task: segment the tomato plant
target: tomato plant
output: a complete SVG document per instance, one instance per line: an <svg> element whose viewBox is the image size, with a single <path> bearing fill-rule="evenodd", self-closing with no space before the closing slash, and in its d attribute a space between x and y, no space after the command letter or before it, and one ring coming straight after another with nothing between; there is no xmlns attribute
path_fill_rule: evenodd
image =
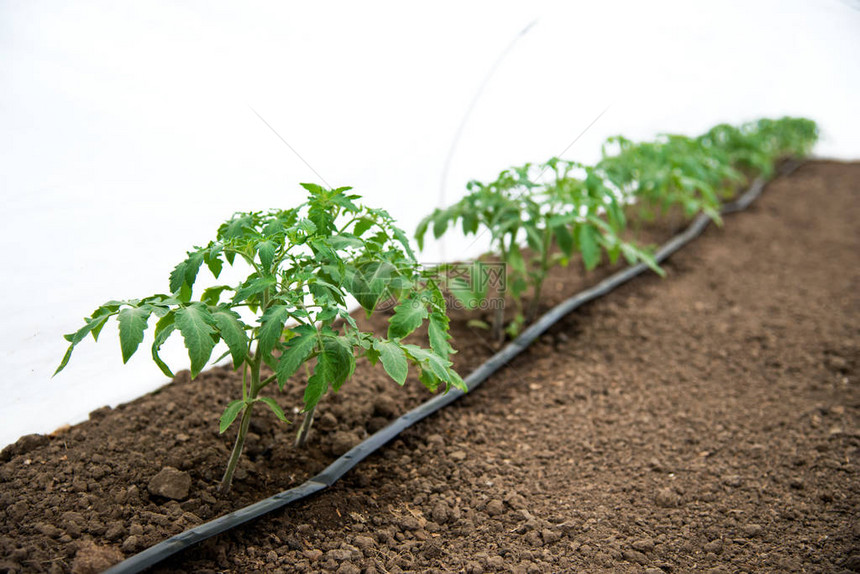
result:
<svg viewBox="0 0 860 574"><path fill-rule="evenodd" d="M365 357L373 364L380 362L388 375L402 386L410 364L417 368L420 381L431 390L454 387L467 388L452 366L444 295L433 279L420 269L407 238L386 211L357 205L360 196L347 193L351 188L328 189L312 184L302 184L310 196L298 208L236 214L219 228L216 239L192 250L170 275L170 292L137 299L109 301L95 310L78 331L65 336L70 345L56 372L64 370L75 346L90 334L95 340L110 317L117 319L123 361L127 362L141 344L150 319L156 318L151 356L167 376L174 375L159 355L159 349L174 332L180 333L188 350L192 377L196 377L209 361L217 343L223 341L236 369L242 368L242 395L228 404L220 419L220 430L223 434L241 414L238 432L221 485L223 491L229 490L249 426L253 406L262 402L282 421L288 420L275 399L260 392L275 381L281 389L302 366L313 367L304 391L304 418L296 438L299 446L306 440L316 405L329 389L336 392L354 371L357 357ZM347 295L351 293L370 316L384 300L394 305L385 337L360 330L347 308ZM198 273L204 265L217 280L225 264L232 266L242 263L251 273L237 285L216 285L203 290L197 300L192 297ZM404 339L427 321L430 348L404 343ZM264 364L274 372L265 378L260 373ZM239 311L254 318L247 321Z"/></svg>
<svg viewBox="0 0 860 574"><path fill-rule="evenodd" d="M722 124L716 126L697 139L705 148L724 162L764 177L770 177L778 160L790 157L802 157L808 155L818 138L818 130L815 122L802 118L785 117L777 120L762 119L737 126Z"/></svg>
<svg viewBox="0 0 860 574"><path fill-rule="evenodd" d="M632 264L640 260L662 275L650 252L623 238L627 225L623 205L636 202L644 219L652 219L677 207L688 218L702 212L719 224L721 203L732 195L750 172L767 177L772 173L775 162L784 157L807 155L817 138L816 123L799 117L774 120L764 119L737 127L721 124L700 137L661 135L655 141L636 143L620 136L608 139L603 149L603 158L594 167L554 158L539 166L528 165L504 170L494 182L469 182L466 195L457 203L435 211L421 221L415 233L420 248L429 229L437 238L459 222L465 235L476 235L484 229L490 233L492 253L500 259L508 273L506 284L517 309L506 330L514 336L524 323L534 319L547 272L555 265L567 265L574 253L579 253L586 271L594 268L605 254L612 263L622 255ZM450 291L464 302L477 300L488 295L452 281ZM504 307L496 304L493 319L493 339L503 338ZM531 299L527 313L523 313L522 296L530 291ZM547 183L536 183L548 171L553 176Z"/></svg>
<svg viewBox="0 0 860 574"><path fill-rule="evenodd" d="M460 223L464 235L477 235L482 228L490 232L491 247L504 264L521 260L518 244L518 239L526 217L536 207L527 191L534 185L528 180L528 166L522 168L503 171L495 181L485 184L474 180L467 184L468 194L454 205L434 211L420 222L415 234L419 247L423 249L425 234L431 226L435 239L441 237L449 227ZM494 308L492 335L495 340L502 340L504 331L504 306L498 303ZM452 284L452 293L460 296L461 301L467 305L487 296L487 292L477 292L457 288L457 284ZM498 291L494 294L497 299L502 299L505 293ZM514 294L518 293L520 285L512 286Z"/></svg>
<svg viewBox="0 0 860 574"><path fill-rule="evenodd" d="M799 118L783 118L778 120L764 119L736 126L721 123L699 137L676 135L662 135L652 142L635 143L620 136L609 139L604 147L603 158L596 166L607 182L639 203L644 217L650 219L666 213L673 206L680 206L687 217L703 212L719 223L719 209L722 201L731 196L741 182L747 180L749 175L771 176L776 162L786 157L801 157L807 155L817 139L817 126L810 120Z"/></svg>
<svg viewBox="0 0 860 574"><path fill-rule="evenodd" d="M617 145L618 152L614 155L607 154L604 146L604 159L596 166L611 184L635 199L640 204L645 219L652 219L659 215L664 215L675 205L680 206L687 217L703 212L719 223L720 200L733 191L742 176L727 162L721 161L695 139L674 135L666 135L653 142L634 143L622 137L610 138L607 143Z"/></svg>
<svg viewBox="0 0 860 574"><path fill-rule="evenodd" d="M460 223L466 235L478 234L481 229L490 232L492 248L507 270L506 285L516 306L515 314L506 329L514 337L526 322L533 320L537 312L544 281L549 270L556 265L567 265L575 252L580 253L586 270L592 270L599 262L604 251L613 263L623 254L630 262L643 261L659 272L658 267L648 252L620 238L626 222L616 194L605 185L595 170L575 163L553 158L539 167L528 164L501 172L497 179L487 184L472 180L467 187L469 193L457 203L444 209L437 209L421 221L416 231L419 246L423 247L424 237L431 226L437 239L450 227ZM504 333L504 307L498 304L494 310L492 335L495 340L502 340ZM459 289L453 284L452 293L458 297L464 294L472 301L488 294ZM547 183L535 183L544 172L549 172L555 177ZM528 291L532 294L528 309L524 312L522 298ZM573 177L573 170L582 170L584 178Z"/></svg>

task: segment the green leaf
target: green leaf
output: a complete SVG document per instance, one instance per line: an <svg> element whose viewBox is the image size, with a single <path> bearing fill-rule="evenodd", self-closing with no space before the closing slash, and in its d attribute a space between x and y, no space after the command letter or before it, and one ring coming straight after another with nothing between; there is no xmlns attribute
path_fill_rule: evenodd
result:
<svg viewBox="0 0 860 574"><path fill-rule="evenodd" d="M255 277L255 278L245 282L237 291L233 299L234 303L237 303L249 300L253 296L261 294L266 289L275 286L277 282L276 278L271 275L260 277Z"/></svg>
<svg viewBox="0 0 860 574"><path fill-rule="evenodd" d="M415 234L416 241L420 250L423 250L424 246L424 239L429 225L432 221L433 215L426 217L420 221L416 229Z"/></svg>
<svg viewBox="0 0 860 574"><path fill-rule="evenodd" d="M375 366L379 360L380 356L379 352L371 346L371 347L366 348L365 355L372 366Z"/></svg>
<svg viewBox="0 0 860 574"><path fill-rule="evenodd" d="M60 364L57 368L52 376L54 376L65 368L69 361L75 346L81 342L90 332L94 333L101 328L110 316L109 313L95 318L88 318L84 320L86 324L75 333L65 335L64 337L70 344Z"/></svg>
<svg viewBox="0 0 860 574"><path fill-rule="evenodd" d="M270 241L264 241L257 244L256 248L262 265L265 271L270 271L271 269L275 254L275 245Z"/></svg>
<svg viewBox="0 0 860 574"><path fill-rule="evenodd" d="M577 230L577 237L579 244L579 249L582 254L584 264L587 270L593 270L599 262L600 258L600 250L597 239L598 233L596 229L590 225L585 224L579 226Z"/></svg>
<svg viewBox="0 0 860 574"><path fill-rule="evenodd" d="M214 320L207 308L198 302L187 307L177 309L175 315L175 323L183 337L191 362L191 375L193 379L204 368L210 357L215 344L213 337L218 332L212 327Z"/></svg>
<svg viewBox="0 0 860 574"><path fill-rule="evenodd" d="M242 411L246 404L242 399L237 399L228 404L225 410L220 417L219 432L223 434L230 426L234 421L240 412Z"/></svg>
<svg viewBox="0 0 860 574"><path fill-rule="evenodd" d="M270 354L282 337L284 325L290 314L290 307L283 305L273 305L266 310L261 319L261 325L258 334L258 343L260 352L264 355Z"/></svg>
<svg viewBox="0 0 860 574"><path fill-rule="evenodd" d="M171 313L157 323L156 327L155 338L151 350L152 359L164 374L169 378L173 378L174 374L169 367L161 358L159 354L161 347L175 330L175 323L174 325L175 314ZM169 316L169 321L164 322Z"/></svg>
<svg viewBox="0 0 860 574"><path fill-rule="evenodd" d="M467 235L476 233L479 225L479 221L476 215L467 211L462 214L461 224L464 235Z"/></svg>
<svg viewBox="0 0 860 574"><path fill-rule="evenodd" d="M307 325L300 325L292 330L297 334L287 341L285 348L279 359L276 370L277 378L279 385L282 391L286 382L299 368L308 358L313 351L319 339L318 332L313 326Z"/></svg>
<svg viewBox="0 0 860 574"><path fill-rule="evenodd" d="M448 355L454 352L449 342L450 336L448 332L449 321L447 316L441 313L431 313L428 330L428 335L431 347L433 351L442 357L447 359Z"/></svg>
<svg viewBox="0 0 860 574"><path fill-rule="evenodd" d="M391 228L394 236L397 240L403 247L408 257L412 260L416 260L416 256L411 247L409 239L406 235L401 229L396 226L392 225Z"/></svg>
<svg viewBox="0 0 860 574"><path fill-rule="evenodd" d="M526 265L519 247L515 244L512 244L508 256L508 262L511 266L513 270L519 273L527 273Z"/></svg>
<svg viewBox="0 0 860 574"><path fill-rule="evenodd" d="M188 253L189 258L177 265L174 270L170 275L170 289L172 293L183 293L187 292L189 297L197 276L200 267L204 259L204 254L201 252Z"/></svg>
<svg viewBox="0 0 860 574"><path fill-rule="evenodd" d="M330 363L330 382L334 391L337 392L345 380L349 378L353 372L355 367L355 359L352 346L345 338L340 336L336 337L326 336L324 338L323 351L319 358Z"/></svg>
<svg viewBox="0 0 860 574"><path fill-rule="evenodd" d="M286 417L284 412L274 399L270 397L258 397L256 401L264 403L269 406L272 411L276 416L280 420L284 422L288 423L290 422Z"/></svg>
<svg viewBox="0 0 860 574"><path fill-rule="evenodd" d="M211 313L221 337L227 345L233 360L234 367L238 368L247 357L249 341L245 330L246 326L242 321L238 313L226 308L220 308Z"/></svg>
<svg viewBox="0 0 860 574"><path fill-rule="evenodd" d="M372 313L380 301L386 295L388 287L391 283L393 278L397 276L397 269L388 261L378 262L374 261L360 266L354 273L348 286L348 290L368 313Z"/></svg>
<svg viewBox="0 0 860 574"><path fill-rule="evenodd" d="M326 363L322 361L318 361L313 373L308 380L303 397L305 405L303 412L307 412L316 406L328 388L329 375L326 370L327 368Z"/></svg>
<svg viewBox="0 0 860 574"><path fill-rule="evenodd" d="M388 338L392 338L401 339L407 336L420 326L424 319L429 315L424 302L411 298L404 300L397 305L394 310L394 314L389 320Z"/></svg>
<svg viewBox="0 0 860 574"><path fill-rule="evenodd" d="M433 234L436 239L440 238L444 233L448 226L448 219L449 215L447 211L440 211L435 212L433 218Z"/></svg>
<svg viewBox="0 0 860 574"><path fill-rule="evenodd" d="M558 245L561 250L567 257L571 256L573 250L574 244L573 236L567 226L563 225L559 225L553 228L553 232L556 238Z"/></svg>
<svg viewBox="0 0 860 574"><path fill-rule="evenodd" d="M390 377L400 385L404 385L408 372L408 365L405 353L397 343L385 340L376 340L373 344L373 349L377 351L381 360L383 367Z"/></svg>
<svg viewBox="0 0 860 574"><path fill-rule="evenodd" d="M364 243L352 234L342 233L342 234L330 237L330 245L336 250L344 250L348 248L355 248L355 249L363 247Z"/></svg>
<svg viewBox="0 0 860 574"><path fill-rule="evenodd" d="M226 290L230 290L231 288L225 285L221 285L210 287L204 290L200 301L209 306L217 306L219 302L221 293Z"/></svg>
<svg viewBox="0 0 860 574"><path fill-rule="evenodd" d="M220 258L222 247L220 244L215 244L204 254L204 261L212 274L217 280L223 268L223 263Z"/></svg>
<svg viewBox="0 0 860 574"><path fill-rule="evenodd" d="M146 307L130 308L126 307L120 311L118 316L119 328L119 334L123 360L125 364L135 352L144 338L144 331L148 325L148 319L151 313L150 309Z"/></svg>
<svg viewBox="0 0 860 574"><path fill-rule="evenodd" d="M307 190L309 192L314 195L318 195L324 192L324 188L316 184L310 183L300 183L300 186Z"/></svg>
<svg viewBox="0 0 860 574"><path fill-rule="evenodd" d="M448 360L441 357L430 350L424 349L415 345L401 345L408 356L419 365L422 370L427 372L433 376L428 379L423 373L420 378L424 384L433 383L434 378L456 386L465 389L465 384L456 372L450 368L452 363Z"/></svg>
<svg viewBox="0 0 860 574"><path fill-rule="evenodd" d="M536 227L534 224L524 225L526 231L527 239L528 246L537 251L540 251L543 242L543 238L540 231Z"/></svg>
<svg viewBox="0 0 860 574"><path fill-rule="evenodd" d="M109 301L98 308L91 314L91 318L94 322L99 319L91 328L90 332L94 340L97 341L98 337L108 318L116 314L123 303L116 301Z"/></svg>
<svg viewBox="0 0 860 574"><path fill-rule="evenodd" d="M359 237L362 235L373 226L375 222L369 218L362 218L355 222L355 225L353 229L353 234Z"/></svg>

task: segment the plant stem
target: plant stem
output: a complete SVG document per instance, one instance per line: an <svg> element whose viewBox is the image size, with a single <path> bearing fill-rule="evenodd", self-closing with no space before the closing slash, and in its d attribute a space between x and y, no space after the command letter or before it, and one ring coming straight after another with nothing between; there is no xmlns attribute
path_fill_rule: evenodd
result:
<svg viewBox="0 0 860 574"><path fill-rule="evenodd" d="M296 442L295 443L296 447L305 447L314 418L315 406L304 413L304 418L297 434Z"/></svg>
<svg viewBox="0 0 860 574"><path fill-rule="evenodd" d="M500 284L496 284L496 306L494 310L491 335L494 342L501 343L504 339L504 318L505 314L504 303L504 294L500 289ZM505 275L507 272L508 252L504 247L504 242L500 245L501 261ZM505 283L507 283L507 277L505 277Z"/></svg>
<svg viewBox="0 0 860 574"><path fill-rule="evenodd" d="M225 473L219 486L219 492L226 493L230 490L234 473L242 453L251 418L251 412L253 405L253 401L258 395L260 388L260 376L261 358L258 356L251 359L247 363L250 367L251 378L250 385L250 391L248 395L236 439Z"/></svg>
<svg viewBox="0 0 860 574"><path fill-rule="evenodd" d="M243 449L246 435L249 427L253 403L247 405L244 410L236 440L224 475L218 489L222 493L228 493L231 487L233 476Z"/></svg>
<svg viewBox="0 0 860 574"><path fill-rule="evenodd" d="M491 335L494 341L501 342L504 338L504 333L503 329L504 323L504 308L502 303L498 303L494 310Z"/></svg>
<svg viewBox="0 0 860 574"><path fill-rule="evenodd" d="M541 291L543 283L549 268L549 257L552 244L552 238L551 231L548 227L544 233L544 241L542 247L542 251L540 265L540 272L535 282L533 292L533 296L530 302L526 318L526 323L532 323L535 319L539 308Z"/></svg>
<svg viewBox="0 0 860 574"><path fill-rule="evenodd" d="M533 296L530 302L526 318L526 322L530 324L535 320L539 308L541 289L542 291L543 277L535 283Z"/></svg>

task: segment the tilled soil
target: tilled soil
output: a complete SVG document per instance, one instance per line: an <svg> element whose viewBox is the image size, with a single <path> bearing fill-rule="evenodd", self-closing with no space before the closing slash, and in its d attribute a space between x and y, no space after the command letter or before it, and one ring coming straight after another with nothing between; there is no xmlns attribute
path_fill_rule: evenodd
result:
<svg viewBox="0 0 860 574"><path fill-rule="evenodd" d="M666 263L667 279L645 276L573 314L469 396L411 429L323 494L197 546L160 567L163 572L644 572L860 572L857 461L860 445L858 374L860 348L860 164L814 162L769 185L764 196L747 212L726 218L724 229L712 228ZM186 372L158 392L117 408L95 411L88 422L47 437L29 435L2 452L0 468L0 572L93 572L192 526L302 482L356 442L428 396L415 379L398 390L380 368L361 365L339 394L324 398L309 448L297 452L292 445L293 431L259 408L231 497L215 491L234 435L217 435L217 417L241 385L229 368L216 368L190 382ZM485 332L467 327L465 313L452 320L458 370L465 375L493 351ZM546 308L611 271L607 268L585 277L571 267L547 281ZM300 404L302 380L277 397L285 410ZM384 330L385 316L365 323Z"/></svg>

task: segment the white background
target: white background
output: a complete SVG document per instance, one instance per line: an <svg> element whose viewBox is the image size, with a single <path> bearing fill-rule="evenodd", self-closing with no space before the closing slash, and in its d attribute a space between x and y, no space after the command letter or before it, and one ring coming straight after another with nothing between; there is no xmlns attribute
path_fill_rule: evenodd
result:
<svg viewBox="0 0 860 574"><path fill-rule="evenodd" d="M663 131L696 134L717 123L794 114L817 119L823 132L817 155L851 160L860 157L860 4L854 0L725 1L704 3L684 1L531 2L339 3L136 2L0 1L0 258L0 446L28 432L43 432L81 420L94 408L125 402L166 382L150 360L148 344L124 367L115 334L106 329L100 343L82 342L65 372L50 378L66 347L60 335L76 330L91 310L104 301L167 291L167 274L191 246L209 241L217 225L235 211L294 205L303 198L298 181L321 181L253 114L256 109L331 186L353 185L369 205L385 206L409 233L432 207L458 199L470 178L489 179L505 167L559 155L588 163L597 160L603 139L618 132L639 140ZM456 148L444 191L440 189L443 167L456 130L492 66L509 47L476 103ZM443 247L432 243L423 257L427 261L478 254L486 245L453 238ZM179 338L166 354L176 370L188 364ZM568 150L577 134L605 112ZM528 33L513 41L534 20Z"/></svg>

